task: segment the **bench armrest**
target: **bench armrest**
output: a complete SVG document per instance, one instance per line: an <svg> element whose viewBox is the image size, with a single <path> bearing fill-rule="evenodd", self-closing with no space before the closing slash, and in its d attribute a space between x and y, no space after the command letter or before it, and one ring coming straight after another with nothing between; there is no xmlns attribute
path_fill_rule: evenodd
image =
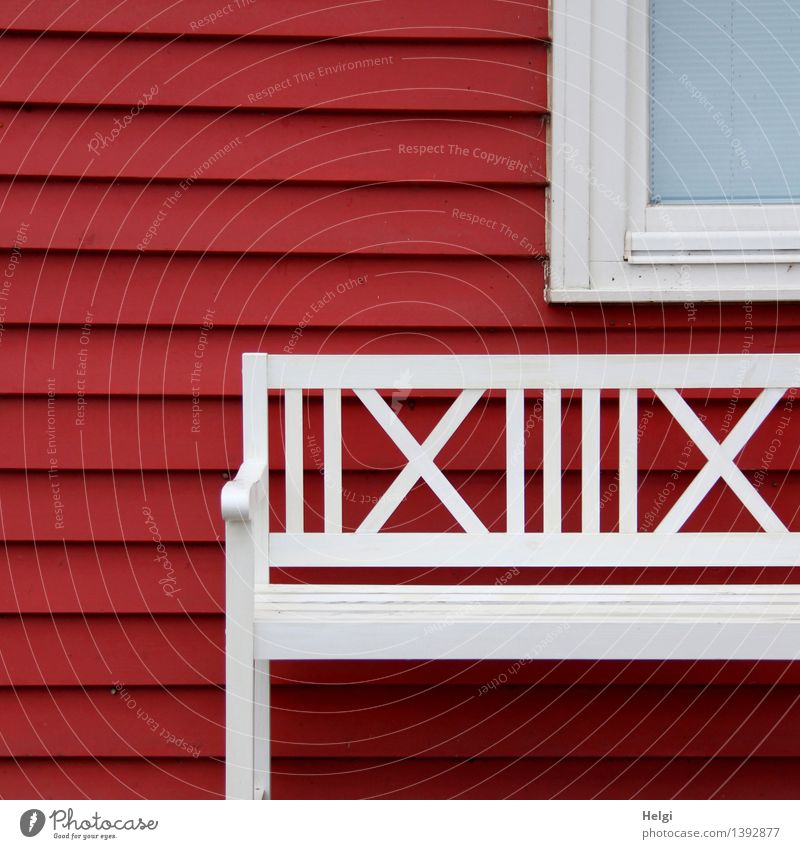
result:
<svg viewBox="0 0 800 849"><path fill-rule="evenodd" d="M224 485L221 497L221 510L223 518L226 522L247 522L253 518L256 506L267 495L267 485L268 467L263 461L255 460L248 460L241 465L235 478Z"/></svg>

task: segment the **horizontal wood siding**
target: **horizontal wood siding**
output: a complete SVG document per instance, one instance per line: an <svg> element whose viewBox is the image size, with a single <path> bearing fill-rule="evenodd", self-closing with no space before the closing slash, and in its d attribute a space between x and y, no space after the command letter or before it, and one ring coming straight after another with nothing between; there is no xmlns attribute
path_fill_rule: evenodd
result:
<svg viewBox="0 0 800 849"><path fill-rule="evenodd" d="M4 276L0 277L0 517L5 544L0 560L0 797L215 798L223 794L224 728L223 537L218 491L241 461L240 354L248 350L293 353L797 352L800 348L800 305L548 306L544 300L548 13L542 2L391 0L364 4L299 0L235 4L225 15L211 0L58 3L53 0L7 0L0 10L0 192ZM795 663L546 663L274 663L274 792L279 798L402 797L616 798L797 796L799 671ZM429 583L795 582L796 569L568 569L553 567L519 575L501 569L375 570L369 580ZM437 460L487 525L504 529L503 401L489 397L473 412ZM344 393L344 524L358 523L403 461L352 396ZM640 515L670 506L659 494L682 462L673 500L703 463L701 454L655 399L642 398ZM782 412L774 412L737 461L788 524L797 530L800 426L792 415L774 444ZM565 530L580 528L580 398L564 398ZM602 530L616 526L617 398L601 398ZM321 530L320 397L311 397L306 408L305 477L308 530ZM541 406L535 392L526 399L527 526L541 528ZM756 529L738 501L720 483L692 520L692 529ZM404 501L390 526L446 530L452 520L422 484ZM720 440L744 412L752 395L721 393L692 401ZM448 393L411 393L399 416L421 440L450 403ZM282 433L274 428L274 527L283 523ZM297 570L280 580L331 580L322 570ZM363 583L364 571L342 569L335 579Z"/></svg>

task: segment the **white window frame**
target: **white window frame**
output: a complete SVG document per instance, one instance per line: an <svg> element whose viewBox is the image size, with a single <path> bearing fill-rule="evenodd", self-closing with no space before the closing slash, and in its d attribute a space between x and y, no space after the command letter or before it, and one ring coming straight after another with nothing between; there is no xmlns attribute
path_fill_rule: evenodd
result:
<svg viewBox="0 0 800 849"><path fill-rule="evenodd" d="M552 0L550 189L548 199L548 238L550 259L547 277L547 298L552 302L725 301L800 300L800 204L658 205L649 204L649 0Z"/></svg>

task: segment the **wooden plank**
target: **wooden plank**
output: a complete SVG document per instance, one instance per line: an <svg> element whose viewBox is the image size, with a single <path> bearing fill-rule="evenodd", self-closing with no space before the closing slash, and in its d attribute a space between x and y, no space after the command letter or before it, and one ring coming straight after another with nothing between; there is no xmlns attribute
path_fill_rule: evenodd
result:
<svg viewBox="0 0 800 849"><path fill-rule="evenodd" d="M0 757L82 757L90 754L96 757L145 756L176 758L220 757L224 754L223 693L220 688L186 687L173 691L160 687L142 688L122 685L122 689L112 694L108 688L0 689L0 704L7 733L0 742Z"/></svg>
<svg viewBox="0 0 800 849"><path fill-rule="evenodd" d="M519 658L639 660L711 659L800 660L800 591L787 586L643 586L539 587L534 591L518 587L398 587L329 585L256 588L256 657L275 659L482 659Z"/></svg>
<svg viewBox="0 0 800 849"><path fill-rule="evenodd" d="M639 447L640 438L639 433L638 404L637 391L624 389L619 394L619 531L623 533L636 533L638 529ZM603 454L602 449L599 460L602 465ZM645 464L644 469L653 467ZM602 434L602 426L597 428Z"/></svg>
<svg viewBox="0 0 800 849"><path fill-rule="evenodd" d="M30 251L15 271L14 297L7 300L4 324L9 331L12 325L59 324L63 333L69 325L84 326L88 314L95 329L107 323L119 328L145 324L170 326L176 331L187 325L198 337L207 315L214 329L235 327L284 328L274 339L267 337L277 353L304 344L295 335L299 322L309 316L303 335L314 335L315 329L436 326L442 328L508 327L508 315L515 315L515 328L542 327L543 315L534 305L541 300L544 287L541 263L529 258L506 258L500 261L478 256L450 257L444 256L360 255L319 259L301 255L277 256L208 254L201 257L188 255L60 253ZM215 346L207 347L205 359L218 356ZM436 287L437 299L430 298L431 287ZM313 313L313 306L322 303L325 308ZM458 302L457 313L447 305Z"/></svg>
<svg viewBox="0 0 800 849"><path fill-rule="evenodd" d="M353 661L276 661L272 665L274 686L317 685L351 685L356 692L363 685L426 687L440 684L442 690L452 687L471 687L476 691L489 682L524 687L531 685L573 687L583 685L589 686L638 688L643 685L730 686L742 687L752 685L800 685L800 667L790 661L672 661L668 663L657 661L557 661L532 659L514 666L511 677L508 661L432 661L422 664L417 661L389 661L375 662Z"/></svg>
<svg viewBox="0 0 800 849"><path fill-rule="evenodd" d="M517 39L548 38L548 8L541 0L515 0L514 4L500 5L484 0L446 0L433 4L420 0L384 3L353 3L348 0L334 0L323 7L315 0L272 0L267 4L241 2L223 6L214 0L195 0L166 6L158 0L139 0L110 7L101 0L81 0L66 9L55 0L39 0L34 4L21 0L8 0L0 12L0 27L14 31L31 31L165 35L228 36L252 36L282 38L409 38L424 40L463 38L474 39Z"/></svg>
<svg viewBox="0 0 800 849"><path fill-rule="evenodd" d="M488 799L636 799L647 800L655 798L702 799L721 797L732 799L795 799L798 794L800 763L794 759L726 758L693 759L687 758L658 759L642 756L632 759L596 759L580 758L538 759L519 758L511 759L376 759L357 761L353 770L343 770L340 759L276 760L275 798L307 798Z"/></svg>
<svg viewBox="0 0 800 849"><path fill-rule="evenodd" d="M368 758L372 757L413 758L421 752L437 758L493 758L514 756L580 758L633 758L645 751L651 757L800 757L800 721L793 707L800 698L798 686L613 685L521 686L516 677L526 664L522 660L506 665L497 678L488 678L474 685L438 686L279 687L275 692L275 757ZM300 725L295 718L302 714L306 720Z"/></svg>
<svg viewBox="0 0 800 849"><path fill-rule="evenodd" d="M237 400L201 395L199 429L193 432L192 401L182 398L89 397L81 425L75 424L79 398L65 393L56 399L56 413L71 424L58 432L58 456L61 469L123 470L153 470L230 469L241 458L241 404ZM47 399L42 397L0 396L0 413L6 439L0 440L0 465L7 469L49 469L47 431L38 425L47 417ZM472 412L459 436L446 444L437 456L437 465L448 471L495 471L505 469L505 447L496 439L504 426L503 398L494 397L481 404L479 417ZM641 429L640 460L642 471L678 470L688 478L705 464L705 455L690 444L685 433L661 405L643 399L636 428ZM780 472L800 469L800 416L789 416L780 404L746 445L736 463L743 470L758 471L765 480L779 480ZM342 461L347 472L398 468L404 461L401 452L387 443L361 403L352 397L343 399L343 431L349 435ZM540 397L526 400L525 466L530 473L542 469L542 439L548 442ZM618 408L616 398L601 401L601 473L619 470ZM413 411L400 412L421 432L431 432L452 402L444 397L416 397ZM749 401L716 399L700 406L713 437L722 440L732 415L745 410ZM309 397L304 468L317 471L320 459L312 454L311 439L320 444L323 433L320 397ZM564 406L564 442L577 446L580 438L580 405L568 402ZM283 468L282 434L276 427L270 435L271 466L275 471ZM566 458L566 471L580 470L580 455L577 451ZM278 399L271 400L277 414Z"/></svg>
<svg viewBox="0 0 800 849"><path fill-rule="evenodd" d="M581 396L582 420L581 455L582 476L581 497L582 524L581 529L583 533L598 534L600 529L600 391L595 389L584 389Z"/></svg>
<svg viewBox="0 0 800 849"><path fill-rule="evenodd" d="M443 388L458 389L473 388L486 389L543 388L592 390L630 388L744 388L786 387L800 372L800 354L759 354L729 354L660 355L638 354L563 356L499 355L495 356L443 355L434 359L425 355L393 356L275 356L270 359L269 378L271 386L320 388L335 387L386 387L403 378L409 387L416 389ZM594 409L594 396L590 394L590 409Z"/></svg>
<svg viewBox="0 0 800 849"><path fill-rule="evenodd" d="M303 395L301 390L289 389L284 392L285 422L285 450L286 524L287 532L302 534L304 526L303 446Z"/></svg>
<svg viewBox="0 0 800 849"><path fill-rule="evenodd" d="M149 759L132 757L104 759L85 757L81 758L56 758L0 759L0 794L5 798L35 798L48 799L67 798L94 799L102 797L109 799L222 799L224 794L224 767L220 759L199 757L195 759L159 758Z"/></svg>
<svg viewBox="0 0 800 849"><path fill-rule="evenodd" d="M506 462L505 466L506 480L506 532L511 533L523 533L525 529L525 449L524 390L507 390L506 395Z"/></svg>
<svg viewBox="0 0 800 849"><path fill-rule="evenodd" d="M338 536L311 533L303 535L276 533L271 535L271 564L280 567L317 566L447 566L548 567L553 565L594 567L689 566L759 565L792 566L798 563L797 537L790 533L683 533L679 535L591 533L543 534L415 533L345 534Z"/></svg>
<svg viewBox="0 0 800 849"><path fill-rule="evenodd" d="M279 42L174 39L53 36L7 35L0 63L5 101L86 106L94 105L131 107L136 115L140 99L149 107L279 110L400 110L448 112L469 111L512 113L541 112L547 101L547 45L532 43L440 43L433 49L424 43L404 42L371 43L359 41L336 43L329 41L285 45Z"/></svg>
<svg viewBox="0 0 800 849"><path fill-rule="evenodd" d="M325 533L341 533L342 529L342 401L341 390L335 389L324 390L324 487L325 491L324 502L324 511Z"/></svg>
<svg viewBox="0 0 800 849"><path fill-rule="evenodd" d="M655 758L639 757L630 759L548 758L478 759L369 759L356 761L353 769L342 769L342 759L276 759L274 766L274 799L412 798L429 799L475 798L557 799L711 798L723 794L730 799L796 799L800 789L800 761L790 758ZM221 798L223 793L223 765L216 759L191 759L89 758L65 759L39 758L0 761L0 792L4 798L77 798L140 799Z"/></svg>
<svg viewBox="0 0 800 849"><path fill-rule="evenodd" d="M87 396L108 396L111 385L116 395L192 398L189 377L195 367L200 325L193 327L93 327L91 335L91 368L86 371L84 391ZM483 356L490 340L493 351L513 357L522 345L532 353L573 354L577 352L591 355L607 347L607 341L593 334L582 335L577 348L574 329L566 333L516 330L499 331L481 336L472 329L443 328L427 331L424 340L417 334L387 333L384 325L381 329L355 328L332 335L328 329L306 328L295 342L294 356L311 355L322 346L331 354L352 355L352 350L369 350L374 356L408 354L411 343L418 354L457 350L466 355ZM20 326L4 330L3 341L5 370L0 371L0 396L24 392L46 396L49 378L66 391L76 392L76 362L80 349L80 326L64 328ZM213 332L213 350L204 361L202 394L239 397L242 388L239 374L241 353L256 351L284 352L292 336L286 329L245 327L238 331L222 326ZM636 330L615 336L615 344L640 351L639 359L646 371L648 362L662 357L663 335ZM767 352L775 346L776 335L771 331L756 332L757 342L753 352ZM785 351L799 344L789 333L779 341ZM704 336L703 345L719 345L719 330ZM776 370L780 370L781 357L794 355L775 354ZM759 378L766 375L754 375L752 381L760 389ZM455 387L466 378L455 376ZM736 382L735 366L729 380ZM708 355L699 353L701 365Z"/></svg>
<svg viewBox="0 0 800 849"><path fill-rule="evenodd" d="M523 334L526 351L540 350L537 336L528 336L526 329L545 331L556 351L575 352L575 330L579 345L592 347L596 330L613 350L658 353L667 338L667 352L713 352L720 345L720 332L727 351L728 332L740 329L742 309L733 305L679 304L623 306L606 303L602 310L589 306L570 311L545 305L542 263L532 258L508 258L382 255L333 256L320 259L294 254L288 256L199 254L195 255L58 253L28 250L25 263L16 265L14 297L7 302L5 324L83 324L89 311L97 325L110 324L120 327L143 324L199 327L207 307L212 307L214 326L297 327L298 320L333 287L336 298L329 301L303 334L312 339L316 327L405 327L468 328L486 341L485 328L492 328L492 351L503 352L505 347L496 348L500 328L507 332L510 315L516 332ZM779 305L752 303L753 351L796 351L799 346L800 305L785 302ZM34 141L26 134L18 143L20 157L25 157ZM558 341L562 331L570 333L571 349ZM291 341L286 333L273 350L279 351ZM49 151L42 160L56 168ZM543 205L533 213L541 218L546 213ZM437 289L437 299L429 298L432 285ZM367 285L346 285L361 278ZM7 132L15 119L8 115ZM35 110L14 115L37 115ZM636 337L631 334L635 314ZM466 339L457 350L466 350ZM348 159L347 169L357 165Z"/></svg>
<svg viewBox="0 0 800 849"><path fill-rule="evenodd" d="M129 685L222 685L224 681L224 640L222 615L210 616L126 615L122 604L119 611L109 615L91 615L91 605L76 615L58 614L59 605L55 598L51 615L7 615L0 617L0 638L4 647L0 686L14 685L19 687L102 686L105 692L116 683L123 682Z"/></svg>
<svg viewBox="0 0 800 849"><path fill-rule="evenodd" d="M543 393L543 430L542 434L543 476L543 527L545 533L557 533L561 531L562 515L562 442L561 438L562 422L562 406L560 389L545 389Z"/></svg>
<svg viewBox="0 0 800 849"><path fill-rule="evenodd" d="M25 248L46 250L187 251L201 252L339 254L352 252L412 254L515 256L520 257L545 256L544 220L533 213L543 206L543 187L514 186L501 191L478 187L432 185L425 187L394 184L359 186L278 185L269 186L174 183L151 183L144 187L134 183L52 182L46 186L46 204L41 201L42 184L37 181L0 181L5 213L0 225L0 245L12 248L18 237L19 223L32 221L31 209L35 209L35 227L29 227ZM506 236L505 226L520 236L517 240Z"/></svg>
<svg viewBox="0 0 800 849"><path fill-rule="evenodd" d="M540 115L454 115L448 118L393 114L231 113L221 116L202 110L157 110L141 112L133 122L127 110L118 108L57 110L39 106L28 111L0 107L4 143L0 149L0 174L9 176L182 181L190 177L200 183L215 180L302 181L355 183L384 181L389 175L396 180L463 182L508 185L546 183L546 124ZM125 132L115 132L120 124L125 125Z"/></svg>

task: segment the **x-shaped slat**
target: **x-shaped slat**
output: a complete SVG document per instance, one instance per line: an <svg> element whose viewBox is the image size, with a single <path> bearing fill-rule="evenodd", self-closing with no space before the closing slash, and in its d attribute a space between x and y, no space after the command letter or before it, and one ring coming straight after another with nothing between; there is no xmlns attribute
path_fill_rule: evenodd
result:
<svg viewBox="0 0 800 849"><path fill-rule="evenodd" d="M707 458L707 462L653 532L661 534L678 532L719 478L723 479L766 532L788 532L788 530L734 462L735 458L782 397L785 391L781 388L764 389L749 407L724 441L719 444L688 404L675 389L655 389L656 395Z"/></svg>
<svg viewBox="0 0 800 849"><path fill-rule="evenodd" d="M356 533L378 532L417 481L423 478L465 531L473 533L487 533L487 529L434 462L435 458L483 394L483 390L471 389L462 391L422 444L417 441L375 389L354 389L355 393L387 434L408 460L407 464L357 529Z"/></svg>

